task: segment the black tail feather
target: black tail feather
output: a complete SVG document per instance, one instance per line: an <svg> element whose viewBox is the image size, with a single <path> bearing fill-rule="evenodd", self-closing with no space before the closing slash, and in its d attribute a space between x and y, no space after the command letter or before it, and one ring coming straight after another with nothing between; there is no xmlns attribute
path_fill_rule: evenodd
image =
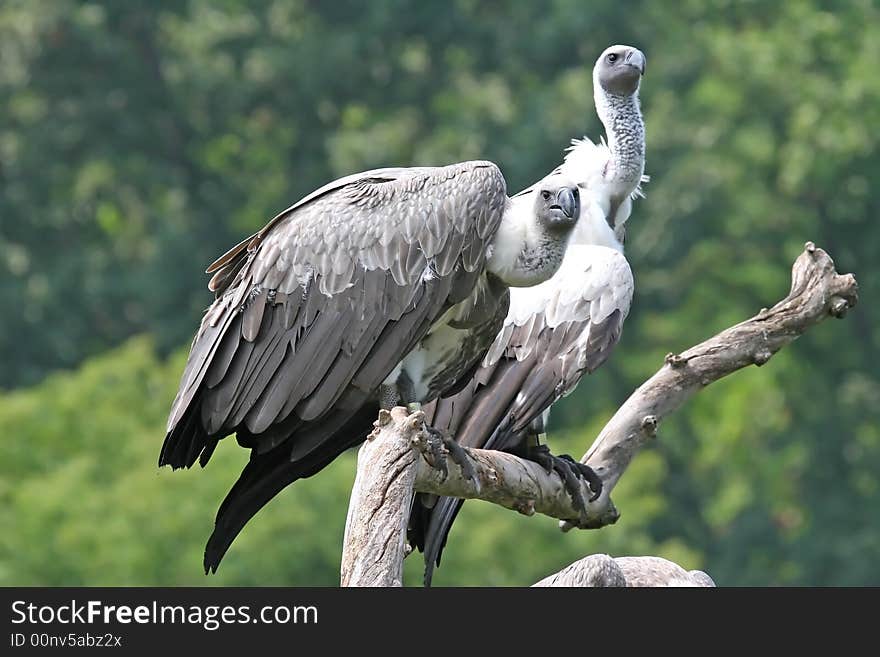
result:
<svg viewBox="0 0 880 657"><path fill-rule="evenodd" d="M251 460L243 470L238 480L224 500L216 517L214 529L207 543L204 558L205 573L216 572L220 562L231 544L247 522L267 503L284 488L301 477L301 469L285 458L279 459L272 453L257 456L253 451Z"/></svg>
<svg viewBox="0 0 880 657"><path fill-rule="evenodd" d="M424 554L425 562L424 585L430 588L435 565L439 567L443 550L446 544L449 532L453 523L465 500L459 498L441 497L437 501L430 514L424 537Z"/></svg>
<svg viewBox="0 0 880 657"><path fill-rule="evenodd" d="M345 450L364 441L372 427L372 423L377 413L376 403L366 403L341 427L335 427L325 436L316 441L318 447L310 453L294 461L290 460L291 447L288 440L264 454L252 449L250 460L220 506L215 521L215 526L206 546L204 558L205 571L215 573L226 552L248 521L282 490L299 479L306 478L320 471Z"/></svg>

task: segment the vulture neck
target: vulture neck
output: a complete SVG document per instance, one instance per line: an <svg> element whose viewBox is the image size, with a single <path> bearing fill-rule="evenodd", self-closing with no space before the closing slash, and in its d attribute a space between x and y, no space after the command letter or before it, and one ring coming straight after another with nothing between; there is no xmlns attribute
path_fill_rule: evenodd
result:
<svg viewBox="0 0 880 657"><path fill-rule="evenodd" d="M509 199L501 223L489 248L487 260L487 270L499 278L508 286L517 287L527 287L541 283L553 276L562 261L571 231L562 231L554 232L547 229L535 218L533 208L535 191Z"/></svg>
<svg viewBox="0 0 880 657"><path fill-rule="evenodd" d="M637 92L631 95L623 95L611 93L602 88L598 81L594 81L596 111L606 130L606 135L610 156L603 173L604 179L620 187L620 196L627 196L633 192L641 180L644 171L645 149L645 130Z"/></svg>

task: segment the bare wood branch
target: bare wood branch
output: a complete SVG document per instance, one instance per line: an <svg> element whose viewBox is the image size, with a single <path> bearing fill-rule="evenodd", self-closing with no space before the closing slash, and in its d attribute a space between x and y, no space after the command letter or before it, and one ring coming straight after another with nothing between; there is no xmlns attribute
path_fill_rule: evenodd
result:
<svg viewBox="0 0 880 657"><path fill-rule="evenodd" d="M420 412L410 414L400 406L389 411L381 411L374 430L359 450L357 474L350 500L344 539L340 582L344 586L401 586L407 522L414 491L454 497L482 499L528 515L539 513L560 519L576 519L578 515L559 475L545 472L538 464L499 451L471 449L465 450L476 475L474 481L465 477L460 466L449 459L443 447L432 444L431 437L424 427L424 415ZM448 476L431 463L441 456L447 458Z"/></svg>
<svg viewBox="0 0 880 657"><path fill-rule="evenodd" d="M382 411L375 423L376 428L360 448L357 473L350 500L344 536L341 570L341 586L402 586L405 551L406 527L414 493L413 485L416 473L415 462L421 458L413 448L412 437L421 433L423 424L419 418L408 418L404 408L394 408L392 412Z"/></svg>
<svg viewBox="0 0 880 657"><path fill-rule="evenodd" d="M650 556L613 558L604 554L588 556L573 563L560 571L537 582L533 587L714 587L715 583L705 572L697 570L687 571L676 563L659 557Z"/></svg>
<svg viewBox="0 0 880 657"><path fill-rule="evenodd" d="M588 506L586 518L576 524L569 521L561 523L562 529L601 527L613 508L610 494L638 450L655 436L660 422L693 395L717 380L749 365L762 366L779 350L800 336L809 328L830 316L840 318L858 302L858 286L853 274L838 275L831 257L809 241L792 267L792 285L788 296L768 310L764 308L755 316L720 333L680 354L669 354L663 367L631 395L606 425L582 459L595 470L603 480L602 496Z"/></svg>
<svg viewBox="0 0 880 657"><path fill-rule="evenodd" d="M503 506L528 516L538 513L559 519L578 519L578 511L572 504L571 495L566 491L562 478L555 472L547 472L538 464L504 452L469 448L465 449L475 473L475 481L465 477L460 466L448 460L449 475L445 478L441 471L430 464L432 458L425 448L425 441L416 439L413 445L422 452L424 457L416 462L417 472L414 484L417 492L467 499L479 499ZM602 518L605 523L613 522L619 514L611 505ZM591 493L586 484L581 482L584 499L588 499Z"/></svg>
<svg viewBox="0 0 880 657"><path fill-rule="evenodd" d="M468 499L477 497L529 515L540 513L563 520L562 527L596 528L615 522L619 515L609 496L638 449L655 436L659 423L695 393L722 377L751 364L764 365L773 354L827 316L841 317L857 303L857 284L852 274L838 275L830 256L810 243L793 265L791 293L776 305L678 355L669 354L663 367L631 395L602 431L583 459L602 477L604 486L600 499L588 504L586 515L579 518L558 474L546 472L538 465L506 453L472 449L465 450L476 475L474 480L465 479L459 466L449 461L446 478L434 465L446 449L432 444L421 413L409 415L403 407L381 412L375 430L361 448L346 527L341 580L344 586L402 586L402 562L406 552L406 527L414 491ZM706 585L712 580L698 570L688 573L673 563L654 557L619 558L610 563L597 554L541 581L540 585L583 585L587 582L616 581L615 567L620 569L628 586L649 580L648 573L674 583L696 578ZM585 498L590 494L584 483Z"/></svg>

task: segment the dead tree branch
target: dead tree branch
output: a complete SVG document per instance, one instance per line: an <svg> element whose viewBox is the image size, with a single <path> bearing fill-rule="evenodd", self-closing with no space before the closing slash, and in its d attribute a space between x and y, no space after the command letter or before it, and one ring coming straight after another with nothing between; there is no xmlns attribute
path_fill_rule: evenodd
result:
<svg viewBox="0 0 880 657"><path fill-rule="evenodd" d="M580 523L562 522L564 531L573 527L593 528L603 525L613 506L609 495L638 450L655 436L660 422L693 395L717 380L749 365L763 366L780 349L802 335L807 329L828 317L842 318L858 302L857 283L852 274L838 275L831 257L809 241L793 265L791 290L785 298L769 309L762 309L757 315L720 333L680 354L669 354L663 367L633 393L609 421L581 460L591 466L603 480L602 496L587 508L587 517Z"/></svg>
<svg viewBox="0 0 880 657"><path fill-rule="evenodd" d="M342 579L343 586L401 586L402 562L406 552L406 526L414 491L465 498L480 498L529 515L537 512L562 520L562 527L596 528L615 522L619 516L609 495L639 449L655 435L660 422L698 391L721 378L751 364L763 365L781 348L827 317L841 317L857 303L857 282L851 274L838 275L829 254L809 243L793 265L791 292L778 304L678 355L669 354L663 367L631 395L601 432L583 459L603 478L603 495L588 505L586 515L579 517L557 473L546 473L539 465L508 454L489 450L467 450L477 477L472 481L463 476L460 467L449 460L447 478L431 464L438 453L424 429L421 413L410 415L402 407L380 413L376 428L359 452L357 476L351 498L343 548ZM613 559L604 555L592 555L537 583L541 586L582 586L594 581L638 586L660 581L670 585L711 585L711 578L699 571L688 572L668 561L654 557L625 557Z"/></svg>

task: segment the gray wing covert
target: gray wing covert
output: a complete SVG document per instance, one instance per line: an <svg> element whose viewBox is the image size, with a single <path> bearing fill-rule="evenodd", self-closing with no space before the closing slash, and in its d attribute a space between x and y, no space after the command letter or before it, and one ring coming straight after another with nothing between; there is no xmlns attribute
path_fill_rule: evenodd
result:
<svg viewBox="0 0 880 657"><path fill-rule="evenodd" d="M483 268L486 249L499 224L506 200L504 179L495 165L487 162L468 162L446 167L378 170L344 178L315 192L282 213L257 234L233 248L209 268L217 298L205 314L191 350L169 420L159 464L190 467L199 457L204 465L219 439L236 431L240 442L263 453L328 413L354 413L446 308L466 297ZM304 455L321 444L318 437L307 444L292 443L292 458Z"/></svg>

